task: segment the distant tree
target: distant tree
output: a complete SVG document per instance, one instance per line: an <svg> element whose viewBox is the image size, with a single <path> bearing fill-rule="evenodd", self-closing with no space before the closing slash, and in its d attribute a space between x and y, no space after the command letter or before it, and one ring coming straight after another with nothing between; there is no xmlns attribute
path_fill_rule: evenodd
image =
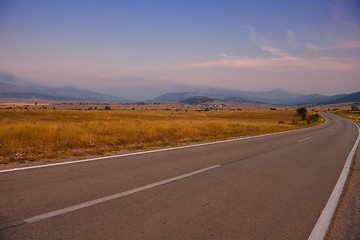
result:
<svg viewBox="0 0 360 240"><path fill-rule="evenodd" d="M111 110L111 107L107 105L104 107L104 110Z"/></svg>
<svg viewBox="0 0 360 240"><path fill-rule="evenodd" d="M297 115L299 115L303 121L304 119L305 121L307 113L307 109L305 107L301 107L297 109L296 108Z"/></svg>
<svg viewBox="0 0 360 240"><path fill-rule="evenodd" d="M359 111L359 108L356 103L355 103L351 105L351 111Z"/></svg>
<svg viewBox="0 0 360 240"><path fill-rule="evenodd" d="M315 122L319 121L320 115L318 114L315 114L311 115L307 118L309 122Z"/></svg>

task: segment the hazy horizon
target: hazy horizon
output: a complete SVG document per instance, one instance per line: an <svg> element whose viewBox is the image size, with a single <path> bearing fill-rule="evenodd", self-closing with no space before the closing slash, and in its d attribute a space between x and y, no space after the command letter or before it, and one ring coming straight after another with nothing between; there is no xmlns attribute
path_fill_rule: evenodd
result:
<svg viewBox="0 0 360 240"><path fill-rule="evenodd" d="M24 81L35 82L53 86L67 86L98 91L129 99L150 99L169 91L181 91L189 86L231 88L246 91L264 91L279 89L305 94L317 93L327 95L360 91L360 2L355 0L335 1L293 1L289 2L277 1L253 1L249 2L233 1L98 1L35 1L14 0L0 2L0 72L12 75Z"/></svg>

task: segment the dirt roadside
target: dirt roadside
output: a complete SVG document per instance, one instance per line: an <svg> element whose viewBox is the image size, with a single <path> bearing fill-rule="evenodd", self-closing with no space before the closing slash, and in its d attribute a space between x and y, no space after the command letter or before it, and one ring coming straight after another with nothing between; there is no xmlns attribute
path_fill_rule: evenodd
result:
<svg viewBox="0 0 360 240"><path fill-rule="evenodd" d="M340 199L338 207L335 213L328 232L325 239L330 240L360 240L360 147L358 146L357 150L354 157L352 166L350 170L350 174L348 179L344 190Z"/></svg>

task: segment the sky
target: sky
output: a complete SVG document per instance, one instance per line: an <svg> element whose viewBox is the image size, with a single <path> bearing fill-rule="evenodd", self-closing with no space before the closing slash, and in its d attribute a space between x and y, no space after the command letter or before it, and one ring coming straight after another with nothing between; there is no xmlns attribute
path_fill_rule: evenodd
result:
<svg viewBox="0 0 360 240"><path fill-rule="evenodd" d="M266 1L254 0L250 1L232 0L187 0L175 1L161 0L120 0L116 1L106 0L101 1L83 0L0 0L0 73L12 75L21 80L56 86L68 86L99 91L130 99L149 99L170 91L181 91L196 86L216 87L255 91L264 91L281 88L289 91L307 94L316 93L329 95L341 93L350 93L360 90L360 0L336 0L332 1L318 0Z"/></svg>

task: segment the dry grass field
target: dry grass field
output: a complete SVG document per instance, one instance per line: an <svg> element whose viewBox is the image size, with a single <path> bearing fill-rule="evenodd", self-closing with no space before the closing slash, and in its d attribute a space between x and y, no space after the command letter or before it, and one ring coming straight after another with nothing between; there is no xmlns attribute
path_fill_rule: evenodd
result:
<svg viewBox="0 0 360 240"><path fill-rule="evenodd" d="M347 118L358 124L360 124L360 111L355 111L343 110L339 110L334 113L342 117Z"/></svg>
<svg viewBox="0 0 360 240"><path fill-rule="evenodd" d="M229 138L247 136L307 127L317 123L308 124L304 121L299 120L294 109L290 110L203 111L147 110L95 110L87 111L48 109L0 109L0 163L35 161L41 159L62 158L72 156L97 155L117 151L172 146L199 142L219 140Z"/></svg>

